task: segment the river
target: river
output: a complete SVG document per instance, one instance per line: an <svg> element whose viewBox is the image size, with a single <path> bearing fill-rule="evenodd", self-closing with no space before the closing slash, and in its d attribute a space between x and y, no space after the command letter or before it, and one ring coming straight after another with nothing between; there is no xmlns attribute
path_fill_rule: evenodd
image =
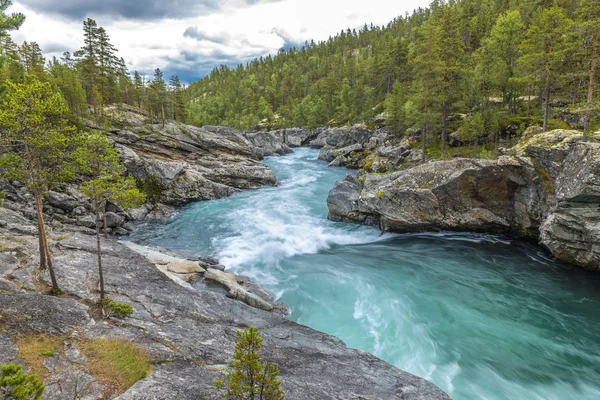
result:
<svg viewBox="0 0 600 400"><path fill-rule="evenodd" d="M341 338L348 346L369 352L404 370L429 380L444 390L454 399L517 399L600 400L600 275L553 262L544 251L533 244L494 235L451 233L382 235L374 228L327 221L327 192L349 171L342 168L328 168L325 162L317 160L318 151L298 148L293 155L265 160L281 182L281 186L247 191L225 199L188 205L168 222L141 223L130 239L140 244L170 248L186 256L214 256L232 272L251 277L292 309L289 319Z"/></svg>

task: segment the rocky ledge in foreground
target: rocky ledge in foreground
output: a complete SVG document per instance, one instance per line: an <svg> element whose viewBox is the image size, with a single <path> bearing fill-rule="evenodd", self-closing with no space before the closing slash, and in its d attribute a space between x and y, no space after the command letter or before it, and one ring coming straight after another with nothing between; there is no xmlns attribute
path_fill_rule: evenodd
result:
<svg viewBox="0 0 600 400"><path fill-rule="evenodd" d="M86 360L79 351L84 340L111 338L129 340L146 349L152 363L152 371L148 377L137 382L124 393L112 393L119 399L181 399L220 399L220 394L211 386L231 359L237 330L256 325L264 338L264 358L281 368L282 387L288 399L449 399L443 392L425 380L399 370L372 355L347 348L340 340L287 320L279 314L256 309L229 298L223 293L200 286L194 289L176 284L145 257L114 241L103 241L105 283L109 299L133 306L133 315L123 320L100 320L92 307L97 298L95 239L78 233L67 235L56 232L50 235L58 281L66 295L54 298L34 291L44 289L45 274L37 278L35 226L17 213L0 207L0 241L3 251L0 255L0 363L19 362L18 339L43 334L60 339L60 350L44 359L43 368L47 373L44 399L63 400L78 398L90 400L100 399L110 392L86 367Z"/></svg>
<svg viewBox="0 0 600 400"><path fill-rule="evenodd" d="M532 136L496 160L455 159L428 163L387 175L367 174L357 178L349 176L329 193L328 203L330 219L374 225L385 231L402 232L417 232L437 230L451 230L506 233L522 237L539 238L541 244L550 250L557 259L592 269L600 270L600 143L585 142L581 132L557 130Z"/></svg>

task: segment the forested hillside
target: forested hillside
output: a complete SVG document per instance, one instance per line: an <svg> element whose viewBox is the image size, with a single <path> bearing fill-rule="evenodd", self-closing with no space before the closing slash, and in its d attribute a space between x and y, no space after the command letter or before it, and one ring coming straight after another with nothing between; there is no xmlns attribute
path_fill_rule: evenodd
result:
<svg viewBox="0 0 600 400"><path fill-rule="evenodd" d="M9 19L0 21L0 85L9 82L18 84L36 81L51 83L53 90L60 92L73 116L102 118L106 105L126 103L137 106L158 121L169 119L184 121L184 96L183 87L177 75L170 77L167 82L162 71L157 68L152 77L141 76L137 71L132 74L127 70L126 63L112 43L106 30L98 25L95 20L89 18L83 22L83 46L70 52L65 52L60 59L45 60L39 45L35 42L18 44L14 43L8 34L8 30L17 29L25 19L25 15L13 15L12 27L8 25ZM4 10L10 5L10 1L0 0L0 11Z"/></svg>
<svg viewBox="0 0 600 400"><path fill-rule="evenodd" d="M598 82L597 71L600 42L600 0L435 0L428 9L420 9L409 15L397 17L385 27L365 26L359 30L346 30L324 42L310 42L300 49L282 50L276 55L258 59L234 69L222 66L188 88L188 122L198 125L227 125L245 130L299 126L309 128L326 125L385 122L392 132L422 131L442 140L442 153L448 133L460 130L461 139L488 141L516 126L519 131L532 124L556 127L559 123L552 118L555 108L570 106L569 110L584 116L584 126L590 130L597 121L598 103L595 93Z"/></svg>

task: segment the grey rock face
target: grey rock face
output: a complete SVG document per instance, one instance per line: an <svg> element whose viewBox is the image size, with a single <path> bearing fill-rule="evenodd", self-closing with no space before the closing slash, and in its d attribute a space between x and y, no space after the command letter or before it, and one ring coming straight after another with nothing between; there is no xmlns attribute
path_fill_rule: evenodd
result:
<svg viewBox="0 0 600 400"><path fill-rule="evenodd" d="M115 228L119 227L123 225L125 221L125 218L113 212L107 212L104 217L104 219L108 228Z"/></svg>
<svg viewBox="0 0 600 400"><path fill-rule="evenodd" d="M330 193L327 200L328 207L330 211L330 219L337 221L345 221L349 220L354 221L360 214L358 202L361 190L360 183L354 176L347 174L343 182L338 182Z"/></svg>
<svg viewBox="0 0 600 400"><path fill-rule="evenodd" d="M71 212L80 205L78 200L71 196L67 194L55 192L53 191L49 191L47 197L47 201L49 205L58 209L63 210L67 212Z"/></svg>
<svg viewBox="0 0 600 400"><path fill-rule="evenodd" d="M237 130L221 127L207 127L199 128L170 121L163 124L152 124L143 116L127 110L117 113L129 130L114 130L111 136L120 154L121 160L129 175L143 182L149 182L160 202L176 206L195 201L223 198L241 190L255 187L276 185L276 178L266 165L259 162L260 155L255 147Z"/></svg>
<svg viewBox="0 0 600 400"><path fill-rule="evenodd" d="M556 197L550 214L541 227L541 243L545 246L559 259L577 264L592 269L600 269L600 143L580 143L573 146L563 164L563 169L556 182Z"/></svg>
<svg viewBox="0 0 600 400"><path fill-rule="evenodd" d="M59 298L29 293L15 293L17 294L0 295L0 308L6 313L18 316L21 323L40 333L46 333L54 335L66 334L76 327L87 324L90 318L87 313L87 306L83 305L72 299Z"/></svg>
<svg viewBox="0 0 600 400"><path fill-rule="evenodd" d="M283 143L281 139L276 137L274 134L267 132L257 132L255 133L245 133L244 137L249 140L251 144L255 147L257 152L260 156L262 158L270 156L281 156L292 153L291 148L287 144Z"/></svg>
<svg viewBox="0 0 600 400"><path fill-rule="evenodd" d="M316 130L312 130L299 128L290 128L271 132L275 137L280 138L284 144L292 148L299 147L308 146L311 141L317 137L318 133Z"/></svg>
<svg viewBox="0 0 600 400"><path fill-rule="evenodd" d="M557 259L600 270L600 144L584 142L581 132L559 130L544 133L531 132L531 137L508 152L514 156L503 156L496 160L455 159L428 163L384 176L366 174L362 183L351 178L337 184L330 193L328 201L330 219L377 225L384 231L405 232L447 230L508 233L518 236L539 237L540 243L549 249Z"/></svg>
<svg viewBox="0 0 600 400"><path fill-rule="evenodd" d="M367 176L358 200L358 214L354 209L350 215L346 213L351 203L346 186L337 187L330 194L330 214L332 219L360 220L360 216L373 218L382 230L404 232L450 229L490 232L523 232L538 229L541 214L537 207L544 192L534 185L530 185L534 172L532 167L515 159L504 157L497 161L458 159L424 164L406 171L394 173L382 181ZM345 202L336 202L335 198L346 197ZM356 194L356 184L349 193Z"/></svg>

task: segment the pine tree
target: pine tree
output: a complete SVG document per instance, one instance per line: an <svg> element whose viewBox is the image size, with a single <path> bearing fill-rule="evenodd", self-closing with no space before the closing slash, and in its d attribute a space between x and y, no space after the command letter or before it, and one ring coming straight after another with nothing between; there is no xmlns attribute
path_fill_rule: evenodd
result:
<svg viewBox="0 0 600 400"><path fill-rule="evenodd" d="M50 84L34 81L23 84L8 84L6 106L0 109L0 175L6 178L23 181L34 196L36 205L40 246L40 268L48 267L54 292L59 290L54 271L43 215L43 196L50 189L73 178L73 165L70 156L78 138L77 131L68 124L68 110L60 94L52 90Z"/></svg>
<svg viewBox="0 0 600 400"><path fill-rule="evenodd" d="M2 365L0 371L0 399L9 400L37 400L41 399L45 389L43 382L36 375L29 375L24 372L22 365L10 364Z"/></svg>
<svg viewBox="0 0 600 400"><path fill-rule="evenodd" d="M493 87L501 92L505 103L508 107L510 113L513 114L517 112L515 101L515 93L517 86L515 79L517 75L517 65L520 54L520 47L525 35L525 27L521 20L521 17L518 11L514 10L501 15L492 29L489 35L483 40L483 44L479 52L480 64L484 64L480 68L490 81Z"/></svg>
<svg viewBox="0 0 600 400"><path fill-rule="evenodd" d="M589 67L589 81L587 99L589 105L593 104L596 82L596 74L599 62L600 52L600 2L596 0L581 0L577 11L578 21L578 25L581 29L584 37L585 48L588 49Z"/></svg>
<svg viewBox="0 0 600 400"><path fill-rule="evenodd" d="M127 208L138 206L145 202L145 196L137 190L134 178L123 178L124 169L119 163L119 156L117 151L111 147L107 138L100 134L96 133L89 135L83 139L81 144L74 154L81 173L92 179L82 184L81 189L83 193L91 199L95 211L96 221L97 254L98 260L100 299L103 300L105 296L104 277L102 265L102 258L100 234L100 212L102 210L104 234L107 234L106 206L109 202Z"/></svg>
<svg viewBox="0 0 600 400"><path fill-rule="evenodd" d="M48 68L48 75L49 81L59 89L63 96L67 105L72 112L81 117L86 111L87 103L85 93L78 75L76 71L73 67L73 62L68 52L62 59L64 63L60 63L57 59L53 59Z"/></svg>
<svg viewBox="0 0 600 400"><path fill-rule="evenodd" d="M143 110L143 105L144 105L143 101L145 90L145 84L143 79L137 71L134 72L133 91L133 97L137 103L137 107Z"/></svg>
<svg viewBox="0 0 600 400"><path fill-rule="evenodd" d="M432 20L428 20L424 25L417 33L419 36L413 44L411 51L411 60L413 67L415 79L414 100L417 105L419 114L421 133L422 162L425 162L426 154L427 134L435 127L439 106L439 89L443 78L441 73L443 66L440 43L438 39L441 35L440 26Z"/></svg>
<svg viewBox="0 0 600 400"><path fill-rule="evenodd" d="M95 114L97 114L98 82L99 68L98 41L98 27L96 21L89 18L83 22L84 38L84 46L74 54L79 60L78 65L81 75L81 79L85 90L88 103L91 104Z"/></svg>
<svg viewBox="0 0 600 400"><path fill-rule="evenodd" d="M164 127L165 119L166 93L166 85L163 78L163 72L158 68L155 69L154 79L150 85L152 94L152 98L151 98L154 110L154 112L157 117L160 115Z"/></svg>
<svg viewBox="0 0 600 400"><path fill-rule="evenodd" d="M462 97L462 88L465 75L466 59L465 47L461 37L459 21L458 8L453 0L451 0L447 6L441 8L438 34L436 39L439 43L440 54L440 78L438 82L439 86L437 90L441 104L441 113L442 117L441 126L441 151L442 157L445 156L445 152L448 132L448 122L449 114L456 106ZM431 23L438 23L435 17Z"/></svg>
<svg viewBox="0 0 600 400"><path fill-rule="evenodd" d="M175 75L171 77L169 82L171 98L170 101L172 108L172 119L176 121L185 121L185 102L183 88L178 76Z"/></svg>
<svg viewBox="0 0 600 400"><path fill-rule="evenodd" d="M20 56L21 62L24 68L24 73L35 76L37 80L45 81L45 73L44 68L45 60L42 54L42 50L36 42L27 43L26 41L19 47L18 52Z"/></svg>
<svg viewBox="0 0 600 400"><path fill-rule="evenodd" d="M6 10L12 5L12 0L0 0L0 36L6 36L8 31L18 30L25 21L25 16L21 13L13 13L9 15L6 14Z"/></svg>
<svg viewBox="0 0 600 400"><path fill-rule="evenodd" d="M263 364L259 352L262 347L263 340L260 336L258 331L255 327L251 327L245 330L237 332L238 337L235 342L235 347L233 358L232 369L227 372L226 380L219 380L215 381L215 386L224 392L222 397L229 400L284 400L284 395L280 387L281 382L277 378L279 374L279 369L272 364Z"/></svg>
<svg viewBox="0 0 600 400"><path fill-rule="evenodd" d="M543 92L544 104L544 118L543 127L544 131L548 131L548 123L550 116L550 101L552 90L561 83L562 75L568 67L568 60L573 51L573 41L569 39L572 32L573 22L566 15L565 10L557 6L546 9L541 7L534 13L531 26L528 31L523 46L524 54L520 60L522 68L527 71L534 82L539 85Z"/></svg>

